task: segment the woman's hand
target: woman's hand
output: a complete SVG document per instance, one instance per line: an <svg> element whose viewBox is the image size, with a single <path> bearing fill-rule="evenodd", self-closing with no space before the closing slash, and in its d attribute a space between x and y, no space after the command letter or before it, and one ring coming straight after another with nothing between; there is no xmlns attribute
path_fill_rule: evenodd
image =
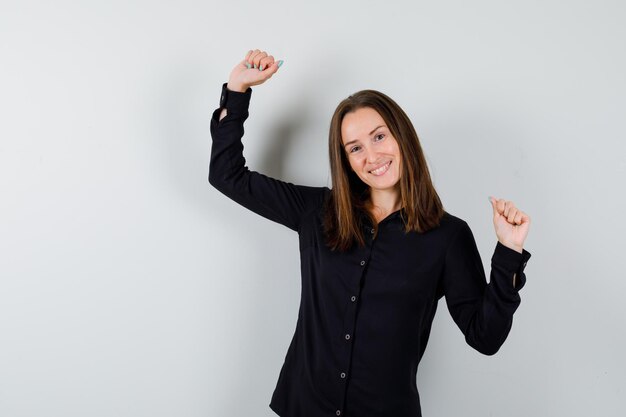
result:
<svg viewBox="0 0 626 417"><path fill-rule="evenodd" d="M273 56L268 56L267 52L256 49L248 51L244 60L237 64L231 72L227 88L233 91L245 92L250 86L262 84L276 73L283 61L275 61Z"/></svg>
<svg viewBox="0 0 626 417"><path fill-rule="evenodd" d="M497 237L501 244L522 253L523 244L527 236L530 223L530 218L527 214L516 208L512 201L501 199L496 199L490 196L489 199L493 208L493 221Z"/></svg>

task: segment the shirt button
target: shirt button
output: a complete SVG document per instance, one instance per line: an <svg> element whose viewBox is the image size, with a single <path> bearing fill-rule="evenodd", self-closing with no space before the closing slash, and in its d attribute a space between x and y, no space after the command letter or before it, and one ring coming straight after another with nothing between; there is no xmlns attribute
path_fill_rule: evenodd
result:
<svg viewBox="0 0 626 417"><path fill-rule="evenodd" d="M341 411L339 410L337 410L336 413L337 416L340 416L341 415Z"/></svg>
<svg viewBox="0 0 626 417"><path fill-rule="evenodd" d="M348 334L346 334L345 337L346 340L349 340L350 339L350 335Z"/></svg>
<svg viewBox="0 0 626 417"><path fill-rule="evenodd" d="M346 375L343 371L340 375L341 378L345 378L346 376Z"/></svg>
<svg viewBox="0 0 626 417"><path fill-rule="evenodd" d="M356 299L356 297L354 296L353 297L352 295L351 300L353 303Z"/></svg>
<svg viewBox="0 0 626 417"><path fill-rule="evenodd" d="M363 266L365 265L365 260L361 260L360 265Z"/></svg>

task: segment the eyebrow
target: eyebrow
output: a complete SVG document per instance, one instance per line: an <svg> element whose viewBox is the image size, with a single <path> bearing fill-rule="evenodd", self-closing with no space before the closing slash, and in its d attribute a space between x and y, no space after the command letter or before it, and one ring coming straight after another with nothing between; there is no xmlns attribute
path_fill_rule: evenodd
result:
<svg viewBox="0 0 626 417"><path fill-rule="evenodd" d="M379 125L370 132L369 135L370 136L377 130L382 127L387 127L384 125ZM344 148L345 147L358 141L357 139L350 141L344 144Z"/></svg>

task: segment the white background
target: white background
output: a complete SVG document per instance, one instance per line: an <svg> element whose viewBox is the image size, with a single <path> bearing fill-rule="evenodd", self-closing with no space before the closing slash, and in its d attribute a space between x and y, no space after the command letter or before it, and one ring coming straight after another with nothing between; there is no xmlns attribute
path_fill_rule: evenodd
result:
<svg viewBox="0 0 626 417"><path fill-rule="evenodd" d="M297 234L236 205L207 184L211 114L218 106L222 83L249 49L261 48L286 63L266 84L254 87L244 141L249 168L302 185L329 185L327 142L330 117L339 101L359 89L374 88L388 94L406 110L415 125L446 210L466 220L474 232L487 273L496 241L488 195L512 200L533 219L525 248L533 254L525 271L528 279L511 333L498 354L489 358L469 348L441 300L418 380L424 416L621 416L626 405L625 256L625 214L626 7L622 1L362 1L175 1L1 1L0 12L0 417L42 416L274 416L268 405L296 322L300 291Z"/></svg>

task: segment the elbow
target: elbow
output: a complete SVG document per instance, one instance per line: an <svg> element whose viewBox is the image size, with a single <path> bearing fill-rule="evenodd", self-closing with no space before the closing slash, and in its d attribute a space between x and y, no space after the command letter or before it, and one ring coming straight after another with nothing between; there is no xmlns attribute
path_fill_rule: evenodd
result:
<svg viewBox="0 0 626 417"><path fill-rule="evenodd" d="M209 169L208 181L210 185L222 193L226 195L231 195L236 192L237 187L241 186L240 182L237 177L232 175L232 173L229 173L222 170L214 169Z"/></svg>
<svg viewBox="0 0 626 417"><path fill-rule="evenodd" d="M493 346L489 346L483 347L481 349L477 349L479 352L487 356L492 356L496 354L499 350L501 346L502 345L497 345Z"/></svg>
<svg viewBox="0 0 626 417"><path fill-rule="evenodd" d="M211 161L209 165L208 182L216 189L222 193L231 196L245 191L248 185L248 178L250 173L245 166L232 168L225 167L223 163L220 163Z"/></svg>
<svg viewBox="0 0 626 417"><path fill-rule="evenodd" d="M492 356L496 354L500 349L504 342L504 340L472 340L466 337L466 342L474 349L484 355L488 356Z"/></svg>
<svg viewBox="0 0 626 417"><path fill-rule="evenodd" d="M484 355L489 356L495 355L500 349L508 337L512 325L512 321L509 317L499 320L483 320L478 323L474 322L475 326L471 326L465 333L466 337L466 342L473 348Z"/></svg>
<svg viewBox="0 0 626 417"><path fill-rule="evenodd" d="M219 191L220 191L224 190L225 186L225 182L222 177L219 173L215 171L210 169L209 171L208 180L209 184Z"/></svg>
<svg viewBox="0 0 626 417"><path fill-rule="evenodd" d="M209 169L208 180L209 184L216 188L217 188L218 184L216 173L213 170Z"/></svg>
<svg viewBox="0 0 626 417"><path fill-rule="evenodd" d="M223 180L224 175L223 170L219 169L217 162L212 156L209 162L208 181L210 185L219 190L223 185L224 181Z"/></svg>

